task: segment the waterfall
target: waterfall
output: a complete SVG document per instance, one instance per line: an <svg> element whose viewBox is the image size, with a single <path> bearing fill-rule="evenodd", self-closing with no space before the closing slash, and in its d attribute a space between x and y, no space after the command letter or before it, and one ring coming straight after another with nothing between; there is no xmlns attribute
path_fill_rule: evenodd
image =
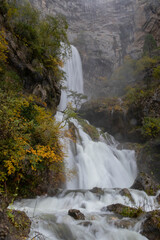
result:
<svg viewBox="0 0 160 240"><path fill-rule="evenodd" d="M71 46L71 56L73 56L69 58L65 64L63 70L66 74L66 80L63 85L67 90L71 90L76 92L79 93L83 93L83 78L82 65L79 53L75 47L73 46ZM70 100L67 96L67 92L66 90L62 90L61 95L61 100L58 109L61 111L65 110L67 106L67 104Z"/></svg>
<svg viewBox="0 0 160 240"><path fill-rule="evenodd" d="M158 208L155 196L149 197L145 192L136 190L130 190L133 201L126 196L121 196L119 188L130 187L136 177L137 171L134 151L122 150L117 150L117 143L111 135L100 136L100 141L93 141L89 135L83 131L82 127L75 118L71 120L78 130L77 139L76 143L68 139L68 157L66 157L67 167L76 170L75 176L68 180L66 189L58 191L57 195L53 197L44 196L31 199L22 200L14 204L14 209L24 210L32 220L32 230L30 234L30 239L67 240L144 240L148 240L140 234L142 220L138 220L129 227L129 229L118 228L116 224L120 219L109 212L102 212L102 208L111 204L120 203L132 207L142 207L146 212ZM66 72L66 80L65 84L70 90L83 93L83 82L82 67L79 54L76 48L72 46L72 57L67 62L64 68ZM80 210L85 216L85 220L75 220L67 214L70 208ZM63 112L67 105L67 102L71 100L67 96L66 91L63 91L59 110ZM99 193L93 191L92 187L97 187L102 188ZM62 119L64 114L57 112L57 119ZM40 237L35 238L35 235Z"/></svg>
<svg viewBox="0 0 160 240"><path fill-rule="evenodd" d="M101 137L101 141L96 142L92 141L91 137L84 132L81 126L77 121L72 119L72 121L79 132L80 142L77 138L77 143L69 142L68 147L68 158L66 158L67 164L69 169L74 169L75 174L70 181L67 181L67 189L90 189L94 187L112 188L119 187L123 188L126 187L130 187L133 183L135 179L137 172L136 166L135 155L134 151L126 150L121 150L121 151L116 148L117 142L112 138L112 144L106 144L105 138ZM83 81L82 66L80 57L78 52L76 48L72 46L72 56L67 62L64 67L64 71L66 72L66 81L64 84L68 89L78 93L83 93ZM70 97L68 100L66 91L62 91L61 100L59 107L60 110L64 110L66 107L68 102L72 100ZM76 153L72 151L72 150L75 143Z"/></svg>

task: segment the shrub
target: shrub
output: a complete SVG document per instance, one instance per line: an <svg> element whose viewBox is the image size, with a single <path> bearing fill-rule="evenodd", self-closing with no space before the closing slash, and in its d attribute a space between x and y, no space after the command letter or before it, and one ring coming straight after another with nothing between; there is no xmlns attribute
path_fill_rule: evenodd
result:
<svg viewBox="0 0 160 240"><path fill-rule="evenodd" d="M32 7L28 1L24 1L21 3L18 1L11 1L9 5L8 4L7 22L10 30L13 34L21 43L27 47L29 55L28 57L31 62L34 58L40 63L36 65L42 65L46 68L50 70L54 73L55 81L60 81L63 77L63 71L59 68L62 67L66 57L69 50L69 42L67 37L67 33L68 25L65 18L61 16L52 17L52 16L40 17L40 12Z"/></svg>
<svg viewBox="0 0 160 240"><path fill-rule="evenodd" d="M5 38L5 33L2 29L2 31L0 31L0 74L4 71L4 67L7 61L7 60L8 44Z"/></svg>
<svg viewBox="0 0 160 240"><path fill-rule="evenodd" d="M82 119L79 118L78 120L84 131L85 132L91 137L93 141L98 141L100 137L99 131L94 126L89 124L86 120Z"/></svg>
<svg viewBox="0 0 160 240"><path fill-rule="evenodd" d="M59 127L51 113L45 110L45 108L37 106L32 97L23 98L25 97L8 96L0 90L1 103L0 120L1 124L0 131L1 135L0 140L0 160L1 158L0 167L0 185L3 190L6 186L8 191L14 192L18 186L20 192L26 190L28 184L30 185L28 192L30 192L32 187L34 192L40 180L40 176L42 177L46 171L51 171L52 179L57 185L58 177L55 178L55 174L58 176L62 175L64 166L63 165L63 155L62 147L59 141L60 132ZM27 194L27 191L24 193Z"/></svg>
<svg viewBox="0 0 160 240"><path fill-rule="evenodd" d="M142 133L145 137L152 138L153 138L157 137L160 133L160 118L146 117L143 120Z"/></svg>
<svg viewBox="0 0 160 240"><path fill-rule="evenodd" d="M160 65L156 67L153 69L153 76L156 80L160 80Z"/></svg>
<svg viewBox="0 0 160 240"><path fill-rule="evenodd" d="M151 56L152 51L157 48L157 44L152 34L147 34L145 37L143 48L143 51L144 55L148 55Z"/></svg>

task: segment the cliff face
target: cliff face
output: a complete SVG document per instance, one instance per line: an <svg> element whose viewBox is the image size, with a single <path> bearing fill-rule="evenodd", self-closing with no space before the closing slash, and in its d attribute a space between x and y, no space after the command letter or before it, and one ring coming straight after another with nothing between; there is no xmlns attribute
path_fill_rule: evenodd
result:
<svg viewBox="0 0 160 240"><path fill-rule="evenodd" d="M45 101L48 107L49 107L55 112L56 108L58 105L60 101L60 84L55 81L54 80L54 74L43 66L42 73L36 70L35 66L34 61L30 56L30 53L28 48L18 40L12 32L6 28L6 23L4 19L4 17L0 12L0 29L2 28L5 32L5 37L7 41L8 45L8 68L10 68L17 72L18 75L23 79L23 83L24 91L27 93L33 94L40 98L44 103Z"/></svg>
<svg viewBox="0 0 160 240"><path fill-rule="evenodd" d="M60 0L62 1L54 0L30 0L35 6L42 10L44 14L46 13L55 14L59 13L65 15L69 23L69 39L78 49L81 55L83 65L85 86L85 90L88 95L97 96L101 96L110 95L112 86L106 81L110 76L115 68L121 64L125 55L130 55L136 59L141 53L145 34L150 33L153 35L157 42L160 42L160 2L157 0ZM116 94L113 91L112 94Z"/></svg>

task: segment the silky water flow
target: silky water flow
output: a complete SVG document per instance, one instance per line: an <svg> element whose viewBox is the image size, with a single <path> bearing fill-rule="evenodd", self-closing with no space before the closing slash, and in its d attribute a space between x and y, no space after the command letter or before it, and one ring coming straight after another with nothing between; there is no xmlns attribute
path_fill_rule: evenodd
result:
<svg viewBox="0 0 160 240"><path fill-rule="evenodd" d="M77 139L76 143L71 140L66 140L68 146L68 150L66 160L66 171L71 170L76 173L72 177L67 179L65 190L60 190L55 197L50 197L46 196L33 199L26 199L14 204L14 209L24 210L31 219L32 223L30 239L63 240L143 240L147 239L140 234L142 220L136 223L131 225L128 230L116 227L119 219L109 212L103 212L102 208L112 204L119 203L136 208L141 207L146 211L150 211L159 207L155 196L149 197L145 192L129 189L134 201L132 201L127 197L119 194L121 188L129 188L133 183L137 174L137 170L135 156L135 152L130 150L117 150L117 143L112 136L106 133L101 136L99 141L93 141L90 136L85 133L75 118L71 120L78 130ZM66 73L66 80L65 85L68 89L79 93L83 93L83 79L82 66L79 54L76 48L72 45L72 55L65 65L64 70ZM59 111L56 117L60 122L63 118L63 111L66 109L68 101L73 99L68 99L66 90L63 90L59 107ZM75 220L67 214L69 209L76 209L81 211L85 216L85 220ZM98 193L92 189L96 187L101 188Z"/></svg>

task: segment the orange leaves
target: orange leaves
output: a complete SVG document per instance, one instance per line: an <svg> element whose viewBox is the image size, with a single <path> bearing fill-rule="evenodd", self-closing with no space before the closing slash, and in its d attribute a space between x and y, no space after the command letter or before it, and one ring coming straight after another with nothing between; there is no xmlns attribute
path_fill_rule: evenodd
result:
<svg viewBox="0 0 160 240"><path fill-rule="evenodd" d="M34 164L40 162L44 161L44 160L46 161L46 165L56 162L62 161L62 156L57 154L56 151L56 149L54 147L48 146L37 145L35 149L31 147L26 152L31 155L33 156L34 154L34 158L30 158L31 160L31 165L32 163L32 159L34 159ZM36 170L35 167L34 170ZM32 167L33 169L33 166Z"/></svg>
<svg viewBox="0 0 160 240"><path fill-rule="evenodd" d="M2 106L2 117L0 114L0 121L3 122L3 129L0 125L0 131L2 132L3 138L0 138L0 146L2 146L0 153L1 162L0 163L0 187L3 186L5 181L10 183L13 182L13 185L17 187L17 186L21 184L27 183L28 176L33 179L35 186L37 183L37 176L41 176L44 172L52 171L52 176L54 176L54 182L59 181L57 176L63 175L63 160L64 154L62 150L62 146L60 142L59 137L61 135L59 126L56 122L51 112L47 111L45 108L37 106L34 101L32 97L15 97L8 96L1 94L1 96L4 100Z"/></svg>

